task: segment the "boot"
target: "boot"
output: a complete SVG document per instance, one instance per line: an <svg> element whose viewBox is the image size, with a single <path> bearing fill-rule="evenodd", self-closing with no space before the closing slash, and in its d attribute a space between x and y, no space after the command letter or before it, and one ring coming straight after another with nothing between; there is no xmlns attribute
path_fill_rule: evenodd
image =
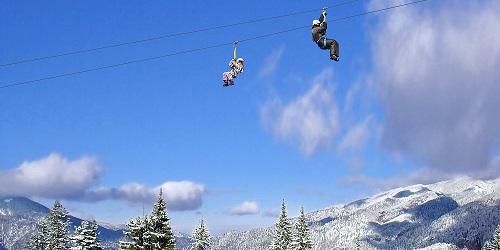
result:
<svg viewBox="0 0 500 250"><path fill-rule="evenodd" d="M338 62L339 61L339 57L333 54L330 54L330 59Z"/></svg>
<svg viewBox="0 0 500 250"><path fill-rule="evenodd" d="M330 59L338 62L339 60L339 58L336 52L335 53L335 48L332 46L330 49Z"/></svg>

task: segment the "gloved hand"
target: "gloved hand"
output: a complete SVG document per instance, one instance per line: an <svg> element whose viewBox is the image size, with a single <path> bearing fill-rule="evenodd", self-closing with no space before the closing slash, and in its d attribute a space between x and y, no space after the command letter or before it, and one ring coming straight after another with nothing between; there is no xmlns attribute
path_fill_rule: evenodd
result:
<svg viewBox="0 0 500 250"><path fill-rule="evenodd" d="M323 16L326 16L327 14L326 8L323 8L322 13Z"/></svg>

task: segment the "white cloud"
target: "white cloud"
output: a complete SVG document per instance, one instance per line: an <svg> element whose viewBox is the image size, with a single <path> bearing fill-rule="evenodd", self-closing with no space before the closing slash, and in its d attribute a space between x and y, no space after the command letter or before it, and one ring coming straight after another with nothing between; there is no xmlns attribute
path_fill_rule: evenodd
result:
<svg viewBox="0 0 500 250"><path fill-rule="evenodd" d="M205 193L205 189L204 185L189 181L169 181L155 187L147 187L142 184L136 183L126 183L117 188L110 188L102 187L94 190L90 190L86 192L84 199L88 201L118 200L122 200L134 203L152 203L157 197L161 188L166 201L168 209L173 211L192 210L199 208L202 204L202 198Z"/></svg>
<svg viewBox="0 0 500 250"><path fill-rule="evenodd" d="M373 178L363 175L354 175L343 177L338 180L337 185L342 186L350 185L351 186L360 186L380 191L417 184L430 184L441 181L459 178L470 177L481 179L493 179L498 178L498 173L500 173L500 154L499 156L494 157L488 166L480 171L471 174L469 173L465 174L436 168L424 167L418 168L411 172L401 175L385 178Z"/></svg>
<svg viewBox="0 0 500 250"><path fill-rule="evenodd" d="M333 73L331 68L323 71L315 77L309 90L305 93L287 104L283 104L279 98L275 98L267 101L262 107L261 112L261 117L265 127L269 129L277 138L291 143L295 145L306 155L310 155L322 148L330 144L337 134L339 130L338 112L338 106L331 90L327 87L331 81Z"/></svg>
<svg viewBox="0 0 500 250"><path fill-rule="evenodd" d="M268 76L276 72L277 69L281 58L285 49L284 46L283 46L278 49L273 51L270 55L265 58L264 63L260 70L258 75L260 79Z"/></svg>
<svg viewBox="0 0 500 250"><path fill-rule="evenodd" d="M487 1L443 2L411 8L402 8L381 17L378 27L373 30L373 55L375 68L373 76L379 86L384 113L382 144L385 148L428 166L433 172L475 175L483 171L488 170L494 156L498 154L500 143L500 55L500 32L495 32L500 26L500 2L495 0ZM387 4L387 1L372 1L372 5Z"/></svg>
<svg viewBox="0 0 500 250"><path fill-rule="evenodd" d="M362 91L361 86L362 88L362 83L356 83L358 84L353 84L353 86L351 86L345 95L343 109L343 113L345 113L352 112L353 106L359 103L355 102L358 101L360 99L359 96Z"/></svg>
<svg viewBox="0 0 500 250"><path fill-rule="evenodd" d="M85 157L72 161L65 158L58 154L51 154L45 158L33 161L25 161L18 167L14 169L0 172L0 194L47 197L56 198L66 198L71 199L82 195L87 189L96 184L102 174L102 168L94 157Z"/></svg>
<svg viewBox="0 0 500 250"><path fill-rule="evenodd" d="M268 210L263 211L261 215L263 216L261 217L268 217L275 218L279 217L280 213L280 212L281 211L277 210L270 209Z"/></svg>
<svg viewBox="0 0 500 250"><path fill-rule="evenodd" d="M170 203L170 209L175 210L189 210L199 208L202 204L202 197L205 193L205 189L204 185L203 185L189 181L180 181L178 182L166 182L161 185L164 195L165 199Z"/></svg>
<svg viewBox="0 0 500 250"><path fill-rule="evenodd" d="M244 202L232 208L228 211L229 214L236 215L250 215L259 213L259 207L257 202L253 201L244 201Z"/></svg>
<svg viewBox="0 0 500 250"><path fill-rule="evenodd" d="M354 152L360 152L365 145L370 133L370 127L372 124L371 122L374 116L370 115L362 121L350 128L342 138L338 144L337 149L342 152L347 152L345 151Z"/></svg>
<svg viewBox="0 0 500 250"><path fill-rule="evenodd" d="M94 157L83 157L72 162L58 154L52 154L44 158L33 161L27 161L14 169L0 172L0 195L12 195L81 201L94 202L108 200L118 200L133 203L151 203L156 199L161 187L168 209L176 211L199 209L202 204L202 199L205 192L204 185L189 181L169 181L154 187L148 187L139 183L126 183L117 188L103 187L94 187L99 181L102 176L102 168Z"/></svg>
<svg viewBox="0 0 500 250"><path fill-rule="evenodd" d="M500 155L493 158L493 159L487 167L481 171L471 174L458 173L441 169L426 167L418 168L411 172L401 175L388 178L373 178L363 175L355 175L349 176L339 179L338 184L342 186L349 185L357 185L382 191L394 188L407 186L415 184L429 184L445 180L467 177L471 177L481 179L491 179L498 178L498 174L500 171Z"/></svg>
<svg viewBox="0 0 500 250"><path fill-rule="evenodd" d="M439 171L429 168L424 167L416 170L410 173L400 176L393 177L389 178L371 178L367 176L363 175L357 175L349 176L339 179L337 184L342 186L349 185L357 185L368 188L373 189L380 191L384 191L390 189L418 184L429 184L445 180L464 177L464 175L447 172Z"/></svg>

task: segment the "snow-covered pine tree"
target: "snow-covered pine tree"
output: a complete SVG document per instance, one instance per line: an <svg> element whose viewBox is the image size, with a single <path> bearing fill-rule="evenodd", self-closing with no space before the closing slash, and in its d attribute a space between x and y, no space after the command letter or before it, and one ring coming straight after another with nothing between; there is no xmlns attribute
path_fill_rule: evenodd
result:
<svg viewBox="0 0 500 250"><path fill-rule="evenodd" d="M145 216L143 222L144 226L143 241L143 249L147 250L160 249L155 247L154 238L154 233L152 227L151 218L147 216Z"/></svg>
<svg viewBox="0 0 500 250"><path fill-rule="evenodd" d="M75 235L71 238L72 244L72 250L102 250L102 247L98 238L98 226L95 220L90 222L84 220L79 227L77 227L75 231Z"/></svg>
<svg viewBox="0 0 500 250"><path fill-rule="evenodd" d="M490 250L491 248L490 242L488 241L487 240L481 249L484 250Z"/></svg>
<svg viewBox="0 0 500 250"><path fill-rule="evenodd" d="M144 235L146 231L146 228L145 219L138 217L138 218L130 220L127 224L127 226L128 230L123 233L131 240L129 241L120 241L120 249L129 250L135 250L144 249Z"/></svg>
<svg viewBox="0 0 500 250"><path fill-rule="evenodd" d="M160 192L156 203L153 208L152 214L150 219L151 235L152 249L171 250L175 250L175 238L171 228L169 224L170 219L168 217L166 208L166 204L162 196L162 191L160 188Z"/></svg>
<svg viewBox="0 0 500 250"><path fill-rule="evenodd" d="M46 217L42 217L39 221L37 226L37 230L32 236L28 244L28 248L31 250L45 250L48 244L48 231L49 233L48 226L48 218Z"/></svg>
<svg viewBox="0 0 500 250"><path fill-rule="evenodd" d="M270 246L270 250L287 250L291 249L292 235L291 230L291 226L287 218L287 216L285 200L283 200L281 206L281 211L277 223L276 223L272 241Z"/></svg>
<svg viewBox="0 0 500 250"><path fill-rule="evenodd" d="M356 250L361 250L361 247L359 239L356 239L356 245L355 243L356 247Z"/></svg>
<svg viewBox="0 0 500 250"><path fill-rule="evenodd" d="M50 211L48 215L48 237L47 248L53 250L64 250L68 249L69 242L68 231L67 233L69 222L68 213L64 207L62 206L60 202L56 200L54 203L53 207Z"/></svg>
<svg viewBox="0 0 500 250"><path fill-rule="evenodd" d="M303 206L301 206L300 215L296 223L295 222L296 233L293 239L292 246L293 250L307 250L312 249L313 245L310 236L309 228L308 228Z"/></svg>
<svg viewBox="0 0 500 250"><path fill-rule="evenodd" d="M192 243L190 250L208 250L210 247L210 237L209 232L207 228L204 223L204 222L203 218L202 220L201 218L199 226L195 228L191 237Z"/></svg>
<svg viewBox="0 0 500 250"><path fill-rule="evenodd" d="M484 246L483 247L484 250L500 250L500 225L498 225L493 235L491 240L486 242Z"/></svg>

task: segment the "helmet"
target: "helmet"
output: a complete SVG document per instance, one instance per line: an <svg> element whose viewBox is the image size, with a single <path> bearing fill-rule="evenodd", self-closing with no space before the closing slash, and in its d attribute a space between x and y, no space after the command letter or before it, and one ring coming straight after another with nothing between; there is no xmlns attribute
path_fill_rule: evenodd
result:
<svg viewBox="0 0 500 250"><path fill-rule="evenodd" d="M238 57L237 62L244 62L244 59L243 58L239 58Z"/></svg>
<svg viewBox="0 0 500 250"><path fill-rule="evenodd" d="M320 21L318 20L313 20L312 25L315 26L320 24Z"/></svg>

